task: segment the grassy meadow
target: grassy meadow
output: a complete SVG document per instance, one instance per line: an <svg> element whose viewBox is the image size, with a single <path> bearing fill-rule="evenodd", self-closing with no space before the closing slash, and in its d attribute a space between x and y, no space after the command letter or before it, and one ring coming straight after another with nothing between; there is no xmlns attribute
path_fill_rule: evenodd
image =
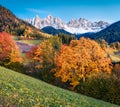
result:
<svg viewBox="0 0 120 107"><path fill-rule="evenodd" d="M75 93L53 86L41 81L25 75L15 72L11 70L0 67L0 107L117 107L119 106L115 105L99 100L98 100L85 96Z"/></svg>

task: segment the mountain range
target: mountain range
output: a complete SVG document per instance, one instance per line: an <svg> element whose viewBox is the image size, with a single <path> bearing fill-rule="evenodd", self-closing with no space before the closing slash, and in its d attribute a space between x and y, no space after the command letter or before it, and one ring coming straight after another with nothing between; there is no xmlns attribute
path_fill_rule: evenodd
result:
<svg viewBox="0 0 120 107"><path fill-rule="evenodd" d="M62 29L73 34L81 34L91 32L97 32L102 30L110 25L108 22L101 21L95 22L88 21L88 20L83 18L75 19L75 20L73 19L66 23L59 18L58 17L54 17L50 15L49 14L46 18L42 19L41 19L37 14L35 18L30 18L26 19L27 22L40 29L44 28L45 27L50 26L56 29Z"/></svg>

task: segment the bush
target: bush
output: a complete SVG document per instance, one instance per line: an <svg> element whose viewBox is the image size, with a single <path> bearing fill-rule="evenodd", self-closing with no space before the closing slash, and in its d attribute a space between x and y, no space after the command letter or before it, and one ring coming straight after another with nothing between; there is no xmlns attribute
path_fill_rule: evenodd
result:
<svg viewBox="0 0 120 107"><path fill-rule="evenodd" d="M84 82L80 83L78 87L77 88L77 92L90 96L95 98L102 99L102 100L110 102L116 104L120 105L120 78L119 78L113 74L114 75L109 76L105 74L100 74L92 76L89 78Z"/></svg>
<svg viewBox="0 0 120 107"><path fill-rule="evenodd" d="M117 77L120 77L120 62L115 64L114 63L113 70L113 71Z"/></svg>
<svg viewBox="0 0 120 107"><path fill-rule="evenodd" d="M5 67L18 72L23 73L25 74L26 72L25 68L23 64L18 62L13 62L8 65L4 65Z"/></svg>

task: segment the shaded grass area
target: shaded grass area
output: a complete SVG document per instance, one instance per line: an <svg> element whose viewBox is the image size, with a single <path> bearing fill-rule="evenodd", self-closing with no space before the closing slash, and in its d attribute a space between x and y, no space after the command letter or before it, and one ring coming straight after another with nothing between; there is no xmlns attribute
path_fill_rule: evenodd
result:
<svg viewBox="0 0 120 107"><path fill-rule="evenodd" d="M113 62L120 62L120 53L119 51L114 51L110 53L109 54L112 61ZM117 54L118 52L119 54Z"/></svg>
<svg viewBox="0 0 120 107"><path fill-rule="evenodd" d="M114 64L115 63L120 62L120 51L115 49L109 48L106 50L107 55L108 54Z"/></svg>
<svg viewBox="0 0 120 107"><path fill-rule="evenodd" d="M111 56L110 54L110 58L112 59L112 62L120 62L120 56L113 54Z"/></svg>
<svg viewBox="0 0 120 107"><path fill-rule="evenodd" d="M116 105L115 105L99 100L95 99L85 96L69 91L53 86L41 81L25 75L15 72L11 70L0 67L0 107L7 107L5 106L12 107L120 107Z"/></svg>

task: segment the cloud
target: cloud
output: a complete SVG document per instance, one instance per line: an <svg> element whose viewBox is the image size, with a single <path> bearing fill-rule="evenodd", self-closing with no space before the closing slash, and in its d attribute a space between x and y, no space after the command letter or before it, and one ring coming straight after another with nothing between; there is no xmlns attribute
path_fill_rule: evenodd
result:
<svg viewBox="0 0 120 107"><path fill-rule="evenodd" d="M26 10L31 12L39 14L44 13L48 13L48 12L43 10L32 8L27 8Z"/></svg>

